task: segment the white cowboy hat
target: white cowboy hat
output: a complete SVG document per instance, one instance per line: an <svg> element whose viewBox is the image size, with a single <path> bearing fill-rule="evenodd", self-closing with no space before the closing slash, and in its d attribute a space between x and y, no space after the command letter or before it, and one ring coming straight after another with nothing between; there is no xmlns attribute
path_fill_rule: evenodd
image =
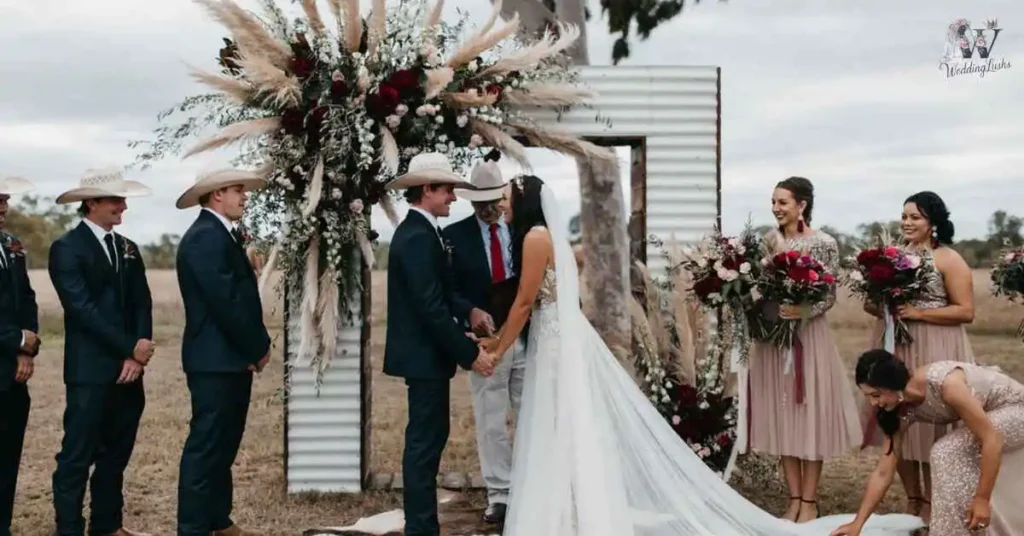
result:
<svg viewBox="0 0 1024 536"><path fill-rule="evenodd" d="M118 197L122 198L147 196L152 194L152 190L140 182L123 179L123 171L119 168L88 169L80 179L79 187L66 191L56 198L56 204L65 204L92 199L108 197Z"/></svg>
<svg viewBox="0 0 1024 536"><path fill-rule="evenodd" d="M473 188L470 184L454 172L446 156L440 153L431 152L418 154L410 161L407 173L392 180L386 185L387 189L395 190L406 189L429 184L452 184L459 188Z"/></svg>
<svg viewBox="0 0 1024 536"><path fill-rule="evenodd" d="M35 190L35 185L26 179L19 177L6 177L0 180L0 195L9 196L23 194Z"/></svg>
<svg viewBox="0 0 1024 536"><path fill-rule="evenodd" d="M249 171L234 169L220 169L198 176L194 184L185 191L178 199L176 203L176 209L186 209L198 205L201 197L207 194L227 187L241 185L245 191L259 190L267 185L267 180L260 174Z"/></svg>
<svg viewBox="0 0 1024 536"><path fill-rule="evenodd" d="M500 168L497 163L497 158L501 156L496 150L484 157L484 161L477 164L471 174L470 183L473 188L460 191L458 196L472 202L489 202L499 200L503 197L503 190L507 183L503 180Z"/></svg>

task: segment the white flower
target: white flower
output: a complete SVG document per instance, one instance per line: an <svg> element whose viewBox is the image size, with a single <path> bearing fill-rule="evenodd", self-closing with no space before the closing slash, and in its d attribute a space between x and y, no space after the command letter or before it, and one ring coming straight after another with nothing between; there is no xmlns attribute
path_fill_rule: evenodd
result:
<svg viewBox="0 0 1024 536"><path fill-rule="evenodd" d="M409 107L404 104L400 104L395 108L395 113L398 117L402 117L406 115L409 109L407 108Z"/></svg>
<svg viewBox="0 0 1024 536"><path fill-rule="evenodd" d="M755 302L760 300L762 296L759 290L755 287L751 289L750 293L751 297Z"/></svg>
<svg viewBox="0 0 1024 536"><path fill-rule="evenodd" d="M471 88L466 90L466 92L470 97L474 97L474 98L478 96L478 90L475 88Z"/></svg>
<svg viewBox="0 0 1024 536"><path fill-rule="evenodd" d="M699 269L703 269L707 267L709 265L708 264L707 260L703 258L699 258L696 262L697 266Z"/></svg>
<svg viewBox="0 0 1024 536"><path fill-rule="evenodd" d="M700 452L703 448L703 446L698 443L695 443L691 445L691 449L695 452Z"/></svg>
<svg viewBox="0 0 1024 536"><path fill-rule="evenodd" d="M698 452L699 456L703 458L708 457L711 453L711 452L707 447L703 448Z"/></svg>
<svg viewBox="0 0 1024 536"><path fill-rule="evenodd" d="M1010 252L1004 255L1004 262L1012 262L1015 258L1016 256L1014 252Z"/></svg>
<svg viewBox="0 0 1024 536"><path fill-rule="evenodd" d="M473 134L470 139L468 145L470 149L476 148L483 144L483 139L477 134Z"/></svg>
<svg viewBox="0 0 1024 536"><path fill-rule="evenodd" d="M420 153L420 149L416 147L408 147L403 150L403 153L407 156L414 156Z"/></svg>
<svg viewBox="0 0 1024 536"><path fill-rule="evenodd" d="M438 141L442 142L446 142L448 141L448 137L446 134L442 134L438 136Z"/></svg>
<svg viewBox="0 0 1024 536"><path fill-rule="evenodd" d="M717 293L710 293L707 298L713 302L719 301L717 300L721 299L721 294L716 292Z"/></svg>
<svg viewBox="0 0 1024 536"><path fill-rule="evenodd" d="M916 255L907 255L907 260L909 261L910 267L916 269L921 265L921 258Z"/></svg>
<svg viewBox="0 0 1024 536"><path fill-rule="evenodd" d="M745 262L741 264L740 269L739 268L740 273L745 275L750 273L752 268L749 262Z"/></svg>
<svg viewBox="0 0 1024 536"><path fill-rule="evenodd" d="M428 105L420 105L416 110L415 112L417 116L422 117L423 117L427 115L427 111Z"/></svg>
<svg viewBox="0 0 1024 536"><path fill-rule="evenodd" d="M342 81L345 79L343 74L340 70L335 70L332 74L332 81Z"/></svg>
<svg viewBox="0 0 1024 536"><path fill-rule="evenodd" d="M362 199L354 199L349 205L350 211L356 214L360 214L364 209L364 205Z"/></svg>
<svg viewBox="0 0 1024 536"><path fill-rule="evenodd" d="M673 425L678 426L681 422L681 418L677 415L673 415L671 419L671 421Z"/></svg>
<svg viewBox="0 0 1024 536"><path fill-rule="evenodd" d="M707 410L709 407L709 405L707 401L701 401L698 407L702 410Z"/></svg>
<svg viewBox="0 0 1024 536"><path fill-rule="evenodd" d="M723 269L723 265L721 259L717 259L713 264L713 266L716 271L720 271Z"/></svg>
<svg viewBox="0 0 1024 536"><path fill-rule="evenodd" d="M442 115L438 115L436 116L435 117L435 122L440 125L444 123L444 116Z"/></svg>
<svg viewBox="0 0 1024 536"><path fill-rule="evenodd" d="M468 70L471 72L475 72L478 70L479 66L477 61L473 59L467 66Z"/></svg>
<svg viewBox="0 0 1024 536"><path fill-rule="evenodd" d="M397 115L389 115L386 119L386 123L391 130L397 129L401 122L401 118Z"/></svg>
<svg viewBox="0 0 1024 536"><path fill-rule="evenodd" d="M365 92L368 88L370 84L369 76L369 72L365 66L359 67L358 73L357 86L361 92Z"/></svg>
<svg viewBox="0 0 1024 536"><path fill-rule="evenodd" d="M456 120L458 128L464 128L468 123L468 116L464 115L459 115Z"/></svg>
<svg viewBox="0 0 1024 536"><path fill-rule="evenodd" d="M739 239L735 237L733 237L728 239L728 244L734 248L739 246L740 244Z"/></svg>

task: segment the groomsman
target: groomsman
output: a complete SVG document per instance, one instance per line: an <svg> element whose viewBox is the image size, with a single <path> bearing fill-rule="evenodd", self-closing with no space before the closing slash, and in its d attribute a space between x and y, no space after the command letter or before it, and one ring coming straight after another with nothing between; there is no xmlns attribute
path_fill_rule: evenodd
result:
<svg viewBox="0 0 1024 536"><path fill-rule="evenodd" d="M448 216L456 187L467 187L467 182L454 173L446 157L437 153L422 153L411 160L408 172L392 181L387 188L405 190L405 196L410 205L408 214L395 231L390 249L388 269L388 316L384 366L384 374L404 378L407 386L408 415L402 464L403 478L403 502L406 536L436 536L440 535L436 487L439 464L450 432L450 382L459 366L487 375L493 372L494 358L471 341L456 322L452 309L452 280L450 252L442 237L436 218Z"/></svg>
<svg viewBox="0 0 1024 536"><path fill-rule="evenodd" d="M480 337L490 336L501 327L516 296L518 280L513 274L511 254L511 235L498 204L502 198L505 183L497 163L500 153L492 150L473 170L470 181L473 188L460 190L457 195L472 202L474 214L444 228L444 234L452 245L455 288L454 309L455 315ZM483 479L487 487L489 504L483 515L484 522L499 523L504 520L509 494L512 459L512 447L507 421L510 408L518 412L522 391L525 368L525 350L520 339L499 362L492 377L470 372L478 455Z"/></svg>
<svg viewBox="0 0 1024 536"><path fill-rule="evenodd" d="M178 493L178 536L236 536L248 534L231 521L233 488L231 468L243 437L250 400L253 372L260 372L268 364L271 341L263 320L263 311L255 273L246 254L237 225L243 215L248 191L265 187L266 181L256 174L239 170L220 170L200 177L177 201L177 209L202 206L197 218L182 238L177 253L177 276L185 308L186 322L182 347L182 360L191 397L192 415L189 434L181 457Z"/></svg>
<svg viewBox="0 0 1024 536"><path fill-rule="evenodd" d="M123 476L134 449L139 423L145 404L143 370L152 356L152 302L143 262L136 244L112 230L121 224L127 198L150 195L152 191L140 182L125 180L120 169L87 170L77 187L58 196L57 204L78 202L82 223L53 242L49 251L49 274L64 311L64 381L66 388L66 407L63 420L64 435L53 478L53 492L58 534L83 536L85 527L82 511L87 481L91 492L89 535L139 536L123 527Z"/></svg>
<svg viewBox="0 0 1024 536"><path fill-rule="evenodd" d="M31 402L26 382L32 377L34 369L33 358L38 351L38 314L35 296L27 274L26 254L17 238L0 230L0 532L0 536L11 536L12 513L25 433ZM26 180L12 177L0 180L0 229L5 225L9 200L12 195L27 193L35 188Z"/></svg>

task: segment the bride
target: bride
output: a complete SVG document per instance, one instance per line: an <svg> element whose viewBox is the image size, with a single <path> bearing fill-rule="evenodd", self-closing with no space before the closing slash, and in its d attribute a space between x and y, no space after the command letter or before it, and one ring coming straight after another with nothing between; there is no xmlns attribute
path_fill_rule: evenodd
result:
<svg viewBox="0 0 1024 536"><path fill-rule="evenodd" d="M567 222L561 219L553 192L537 177L528 175L515 178L507 185L502 207L515 237L512 248L515 273L520 274L520 290L501 333L480 343L499 356L519 337L528 336L528 358L522 405L515 438L510 503L503 536L623 536L826 535L853 516L827 516L801 525L775 518L746 500L708 468L677 435L639 389L582 314L579 303L577 266L567 236ZM905 536L923 525L918 518L900 514L871 517L861 534L865 536ZM523 333L528 319L531 327Z"/></svg>

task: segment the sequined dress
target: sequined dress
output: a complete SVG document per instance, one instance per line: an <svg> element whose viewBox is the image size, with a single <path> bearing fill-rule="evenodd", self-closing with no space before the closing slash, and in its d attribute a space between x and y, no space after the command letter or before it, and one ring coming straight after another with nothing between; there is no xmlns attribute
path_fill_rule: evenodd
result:
<svg viewBox="0 0 1024 536"><path fill-rule="evenodd" d="M802 381L803 401L798 400L799 377L794 366L792 371L786 371L787 352L768 342L756 342L750 354L748 379L749 450L777 456L791 456L806 460L822 460L848 453L859 444L861 437L861 422L857 403L847 370L842 362L825 314L836 303L834 290L824 302L814 305L811 318L802 322L797 332L803 351ZM834 238L816 229L810 236L786 240L786 249L805 252L824 264L834 273L838 273L839 249Z"/></svg>
<svg viewBox="0 0 1024 536"><path fill-rule="evenodd" d="M909 370L913 370L937 361L952 361L975 363L975 358L964 325L947 326L918 321L907 321L908 330L913 338L913 342L907 345L896 345L894 354L905 362ZM922 424L909 431L904 439L901 456L905 460L928 462L931 448L936 441L951 430L951 426ZM920 309L934 309L949 306L949 299L941 273L936 270L929 273L925 294L910 304ZM863 410L866 415L864 444L878 446L882 444L883 434L877 429L872 408L865 402ZM879 319L872 335L872 347L881 348L885 322ZM926 249L920 254L929 259L933 254Z"/></svg>
<svg viewBox="0 0 1024 536"><path fill-rule="evenodd" d="M1024 533L1024 428L1024 385L995 369L972 364L950 361L940 361L927 366L926 373L927 385L925 402L904 414L905 435L918 427L932 424L951 425L961 421L954 409L942 399L942 385L948 375L956 369L964 370L968 384L998 432L1002 433L1004 444L1000 469L991 502L993 513L991 524L987 531L968 532L964 522L980 476L979 459L979 446L972 432L964 425L937 440L931 450L931 470L933 486L930 534L942 536L1018 536Z"/></svg>

